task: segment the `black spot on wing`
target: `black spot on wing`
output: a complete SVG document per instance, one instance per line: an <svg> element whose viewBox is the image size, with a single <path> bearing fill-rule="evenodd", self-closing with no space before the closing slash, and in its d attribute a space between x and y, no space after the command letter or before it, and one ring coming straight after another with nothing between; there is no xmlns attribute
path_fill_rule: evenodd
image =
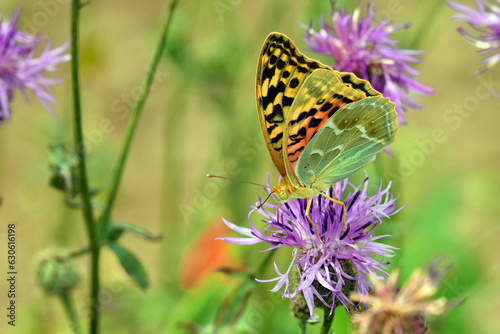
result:
<svg viewBox="0 0 500 334"><path fill-rule="evenodd" d="M333 105L334 104L332 104L328 102L324 104L320 109L320 111L325 112L331 109Z"/></svg>
<svg viewBox="0 0 500 334"><path fill-rule="evenodd" d="M309 68L301 66L298 66L297 69L299 73L306 73L310 72Z"/></svg>
<svg viewBox="0 0 500 334"><path fill-rule="evenodd" d="M270 57L269 63L270 65L274 65L278 59L274 54Z"/></svg>
<svg viewBox="0 0 500 334"><path fill-rule="evenodd" d="M296 119L290 120L290 121L289 125L292 126L300 122L305 119L308 114L308 112L306 111L304 111L300 113Z"/></svg>
<svg viewBox="0 0 500 334"><path fill-rule="evenodd" d="M269 79L269 80L275 75L276 69L276 68L272 66L268 66L268 64L264 64L263 67L261 78L261 82L263 82L267 79Z"/></svg>
<svg viewBox="0 0 500 334"><path fill-rule="evenodd" d="M271 139L271 143L274 144L278 143L282 138L283 137L283 133L281 132L279 133L274 137Z"/></svg>
<svg viewBox="0 0 500 334"><path fill-rule="evenodd" d="M363 91L368 96L375 96L372 94L368 91L365 83L354 83L352 79L351 75L347 74L341 77L343 82L347 84L351 84L351 86L355 89Z"/></svg>
<svg viewBox="0 0 500 334"><path fill-rule="evenodd" d="M308 62L307 63L308 67L313 69L317 69L321 66L320 65L318 62L314 61L310 61Z"/></svg>
<svg viewBox="0 0 500 334"><path fill-rule="evenodd" d="M280 104L275 104L273 107L273 112L265 116L266 121L270 123L280 122L283 121L283 110Z"/></svg>
<svg viewBox="0 0 500 334"><path fill-rule="evenodd" d="M339 111L339 107L337 106L338 107L334 107L329 113L328 117L331 117L338 109Z"/></svg>
<svg viewBox="0 0 500 334"><path fill-rule="evenodd" d="M310 127L314 127L314 128L318 126L321 123L322 119L318 119L313 117L312 119L311 117L311 120L309 124Z"/></svg>
<svg viewBox="0 0 500 334"><path fill-rule="evenodd" d="M283 95L282 102L283 107L287 107L291 106L294 100L294 97L290 97L284 96Z"/></svg>
<svg viewBox="0 0 500 334"><path fill-rule="evenodd" d="M309 118L310 116L314 116L317 112L318 110L315 108L311 108L308 113Z"/></svg>
<svg viewBox="0 0 500 334"><path fill-rule="evenodd" d="M346 103L346 104L354 102L353 101L353 100L345 96L343 96L341 100L342 100L342 102Z"/></svg>
<svg viewBox="0 0 500 334"><path fill-rule="evenodd" d="M290 155L288 156L292 155L292 156L299 152L300 152L305 149L305 146L302 146L298 148L294 151L288 154Z"/></svg>
<svg viewBox="0 0 500 334"><path fill-rule="evenodd" d="M277 64L277 68L280 70L282 70L285 66L286 65L285 61L284 61L281 59L280 59Z"/></svg>
<svg viewBox="0 0 500 334"><path fill-rule="evenodd" d="M303 128L300 128L296 135L290 135L289 139L293 140L297 140L297 138L302 137L304 137L306 135L307 131L305 127L301 127Z"/></svg>
<svg viewBox="0 0 500 334"><path fill-rule="evenodd" d="M285 88L286 88L285 84L281 81L279 81L277 86L269 86L267 95L262 97L262 101L263 109L265 110L269 104L274 102L277 96L280 92L284 92ZM285 106L285 103L282 104Z"/></svg>
<svg viewBox="0 0 500 334"><path fill-rule="evenodd" d="M278 125L277 123L271 123L267 129L268 133L271 134Z"/></svg>

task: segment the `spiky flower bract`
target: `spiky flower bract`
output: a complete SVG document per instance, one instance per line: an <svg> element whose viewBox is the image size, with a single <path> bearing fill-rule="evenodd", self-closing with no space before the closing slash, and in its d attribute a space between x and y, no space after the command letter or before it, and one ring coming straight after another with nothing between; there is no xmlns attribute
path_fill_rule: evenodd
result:
<svg viewBox="0 0 500 334"><path fill-rule="evenodd" d="M234 244L247 245L265 242L268 246L267 250L283 247L291 248L292 259L286 271L282 272L275 263L276 278L268 279L258 279L259 282L277 281L271 292L281 291L282 295L294 301L303 296L307 304L311 318L314 316L314 307L328 308L331 314L336 306L341 305L348 309L355 304L347 296L352 290L366 295L372 285L366 276L375 275L379 280L388 277L384 267L388 264L385 258L395 256L393 247L377 241L389 235L375 235L374 230L383 218L388 218L397 212L395 199L389 191L390 183L386 188L376 187L376 194L368 195L368 176L357 188L347 180L337 183L326 192L329 197L337 195L343 200L346 206L346 218L347 230L344 226L342 206L331 201L321 195L312 199L310 218L317 225L319 236L306 218L307 199L293 200L278 206L268 203L253 207L249 215L249 221L250 228L238 226L224 219L225 225L246 237L226 237L221 239ZM250 219L253 212L263 215L266 224L262 232Z"/></svg>

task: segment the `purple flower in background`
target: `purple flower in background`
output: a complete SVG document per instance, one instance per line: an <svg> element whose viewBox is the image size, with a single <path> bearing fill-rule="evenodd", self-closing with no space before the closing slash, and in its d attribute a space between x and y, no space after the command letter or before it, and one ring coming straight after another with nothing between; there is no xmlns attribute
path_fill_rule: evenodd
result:
<svg viewBox="0 0 500 334"><path fill-rule="evenodd" d="M4 119L10 119L10 102L13 97L14 89L17 87L26 98L26 90L31 90L36 96L45 108L52 112L51 105L55 104L55 98L49 93L50 86L61 81L60 79L48 78L44 76L44 72L54 72L58 64L69 60L70 56L64 53L69 46L68 42L57 48L51 50L50 41L47 40L44 49L38 57L35 57L34 53L42 40L42 36L35 36L18 29L18 20L21 10L20 8L14 12L10 21L0 20L0 125Z"/></svg>
<svg viewBox="0 0 500 334"><path fill-rule="evenodd" d="M376 13L373 0L367 6L367 12L365 17L361 17L359 6L352 13L348 13L344 10L334 8L330 16L330 22L320 19L319 30L315 31L312 27L306 27L305 42L309 45L312 52L323 54L333 57L334 63L332 67L337 70L345 72L353 72L359 77L369 81L373 87L396 104L399 124L406 124L402 112L408 108L421 108L409 98L409 93L415 93L433 95L433 89L418 82L413 77L421 74L409 65L421 62L416 56L422 54L422 51L417 50L397 49L398 41L388 38L396 30L407 28L408 24L393 25L390 21L384 19L377 23L374 19ZM335 8L335 1L331 4Z"/></svg>
<svg viewBox="0 0 500 334"><path fill-rule="evenodd" d="M500 0L497 0L496 5L489 4L487 1L480 0L476 0L477 11L467 6L454 2L448 2L448 5L454 10L459 12L452 17L453 20L462 20L469 24L472 29L476 30L478 36L474 36L468 33L461 27L457 28L459 32L465 40L478 48L483 49L477 52L481 57L485 57L481 61L485 67L476 73L479 74L483 71L493 66L500 61Z"/></svg>
<svg viewBox="0 0 500 334"><path fill-rule="evenodd" d="M279 219L277 215L278 206L267 203L260 208L253 207L251 213L256 211L265 217L263 221L268 224L261 233L249 218L250 228L241 227L224 220L226 226L247 237L227 237L219 239L235 244L248 245L263 242L268 244L268 250L288 246L293 247L293 259L283 274L275 263L277 277L259 282L277 281L271 292L282 290L281 295L295 301L303 295L312 318L315 306L327 307L331 311L340 304L347 308L354 303L347 297L352 290L360 294L367 294L371 284L367 276L371 274L382 280L387 277L384 258L395 256L393 247L376 241L389 235L374 236L374 229L382 220L396 213L395 199L389 191L390 185L385 189L376 186L377 192L372 196L368 196L368 176L358 188L346 180L335 185L335 191L345 202L347 213L346 218L347 230L344 229L342 206L334 203L322 196L313 197L310 212L311 220L316 223L321 241L305 215L307 199L300 199L281 204L279 208ZM326 194L334 196L333 187Z"/></svg>

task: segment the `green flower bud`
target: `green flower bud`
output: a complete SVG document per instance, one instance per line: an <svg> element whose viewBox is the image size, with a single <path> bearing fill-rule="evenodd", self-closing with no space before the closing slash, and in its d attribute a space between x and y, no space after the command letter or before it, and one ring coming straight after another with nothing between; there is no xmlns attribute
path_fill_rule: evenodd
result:
<svg viewBox="0 0 500 334"><path fill-rule="evenodd" d="M65 257L60 254L62 252L51 252L40 257L37 270L37 278L39 283L46 293L58 295L69 292L71 290L79 283L81 276L81 270L73 260Z"/></svg>

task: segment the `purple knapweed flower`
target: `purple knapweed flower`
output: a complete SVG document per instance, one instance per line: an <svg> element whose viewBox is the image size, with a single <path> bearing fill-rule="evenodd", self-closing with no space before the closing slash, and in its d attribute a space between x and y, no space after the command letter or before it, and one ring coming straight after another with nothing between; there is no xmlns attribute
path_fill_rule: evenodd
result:
<svg viewBox="0 0 500 334"><path fill-rule="evenodd" d="M465 40L478 48L483 49L478 52L479 56L484 57L481 61L484 67L475 74L479 74L485 70L493 66L500 61L500 0L496 0L496 5L488 3L488 1L480 0L476 0L477 11L467 6L454 2L447 2L451 8L459 13L453 15L452 20L462 20L469 24L472 29L476 30L477 37L467 33L462 26L457 29L460 34Z"/></svg>
<svg viewBox="0 0 500 334"><path fill-rule="evenodd" d="M375 22L376 13L373 0L367 4L367 12L365 17L361 17L359 5L352 13L348 13L344 10L334 8L336 3L332 2L333 10L330 16L330 22L320 19L318 32L310 26L306 27L305 42L309 45L312 52L323 54L333 57L333 69L345 72L352 72L361 78L369 81L374 88L395 103L399 124L406 124L403 114L403 110L421 107L410 99L409 94L414 93L433 95L433 89L418 82L413 77L421 74L410 65L422 61L416 57L424 52L419 50L397 49L398 41L388 38L396 30L408 28L408 24L393 25L391 21L383 19L379 22Z"/></svg>
<svg viewBox="0 0 500 334"><path fill-rule="evenodd" d="M21 10L20 8L14 12L10 21L0 20L0 124L6 119L10 119L10 102L13 97L14 89L18 89L26 97L26 90L31 90L36 96L45 108L52 112L51 105L55 104L55 98L49 93L50 86L61 81L60 79L50 78L44 76L45 72L54 72L58 64L69 60L70 56L64 53L69 45L69 41L59 47L51 50L50 41L47 40L44 49L38 57L35 57L35 51L42 40L42 37L38 35L33 35L18 29L18 21Z"/></svg>
<svg viewBox="0 0 500 334"><path fill-rule="evenodd" d="M235 244L248 245L263 242L268 244L268 250L288 246L293 248L292 260L286 271L282 273L274 264L277 277L259 282L278 281L271 292L281 291L282 296L295 300L300 297L305 299L311 319L314 315L314 306L328 307L331 313L335 307L341 304L347 309L354 304L348 297L350 292L355 291L360 294L367 294L371 285L367 275L373 275L380 279L388 277L384 267L389 263L383 258L395 256L394 247L377 242L388 235L374 236L374 229L384 218L388 218L400 210L395 207L395 199L389 191L390 185L384 189L377 187L377 191L373 196L368 195L368 176L358 188L346 180L335 185L335 193L343 199L346 206L346 215L347 231L344 227L342 205L333 203L323 196L313 197L309 215L317 226L320 239L305 216L307 199L300 199L277 205L266 203L259 207L255 205L249 215L250 228L240 227L224 219L226 226L247 237L227 237L219 239ZM250 215L255 211L262 215L267 225L262 233L250 219ZM326 194L334 197L333 186Z"/></svg>

